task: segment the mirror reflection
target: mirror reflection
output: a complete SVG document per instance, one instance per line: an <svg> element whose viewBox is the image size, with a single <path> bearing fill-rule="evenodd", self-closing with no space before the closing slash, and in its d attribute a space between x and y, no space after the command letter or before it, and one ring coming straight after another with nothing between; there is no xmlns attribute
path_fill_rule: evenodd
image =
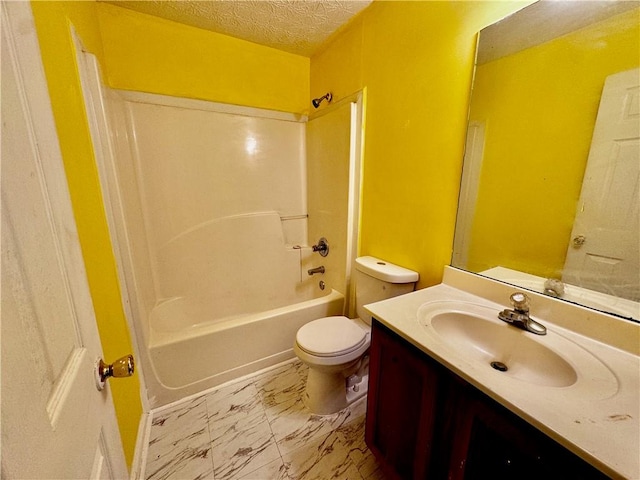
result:
<svg viewBox="0 0 640 480"><path fill-rule="evenodd" d="M468 133L452 265L494 278L631 319L640 320L640 180L640 1L540 1L481 31L470 109Z"/></svg>

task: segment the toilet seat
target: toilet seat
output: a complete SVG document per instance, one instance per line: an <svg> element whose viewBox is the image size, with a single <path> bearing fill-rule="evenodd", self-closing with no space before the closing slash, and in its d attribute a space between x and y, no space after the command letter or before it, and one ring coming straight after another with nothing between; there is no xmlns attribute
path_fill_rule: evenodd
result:
<svg viewBox="0 0 640 480"><path fill-rule="evenodd" d="M319 357L332 357L345 355L360 349L368 342L368 333L364 329L360 327L352 320L344 316L334 316L321 318L308 323L301 327L298 331L296 337L297 346L303 351L311 355Z"/></svg>

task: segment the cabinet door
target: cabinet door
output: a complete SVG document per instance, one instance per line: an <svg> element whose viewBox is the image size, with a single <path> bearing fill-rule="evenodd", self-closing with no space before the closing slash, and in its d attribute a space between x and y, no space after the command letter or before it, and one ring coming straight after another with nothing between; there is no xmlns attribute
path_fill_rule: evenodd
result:
<svg viewBox="0 0 640 480"><path fill-rule="evenodd" d="M374 321L370 357L370 369L366 429L366 443L381 463L386 475L391 478L420 479L427 477L432 451L438 377L437 372L429 366L421 352L397 338L383 326Z"/></svg>
<svg viewBox="0 0 640 480"><path fill-rule="evenodd" d="M452 480L484 480L488 478L495 480L527 480L550 479L564 480L587 479L606 479L606 476L509 411L461 380L451 378L448 405L456 410L450 423L453 429L444 435L452 445L452 453L447 477Z"/></svg>
<svg viewBox="0 0 640 480"><path fill-rule="evenodd" d="M481 400L471 389L452 381L457 390L450 398L450 405L455 407L456 412L449 425L454 429L447 434L453 447L448 476L451 480L474 479L527 479L548 478L545 474L544 466L541 462L542 456L541 448L535 436L529 436L527 431L520 429L505 416Z"/></svg>

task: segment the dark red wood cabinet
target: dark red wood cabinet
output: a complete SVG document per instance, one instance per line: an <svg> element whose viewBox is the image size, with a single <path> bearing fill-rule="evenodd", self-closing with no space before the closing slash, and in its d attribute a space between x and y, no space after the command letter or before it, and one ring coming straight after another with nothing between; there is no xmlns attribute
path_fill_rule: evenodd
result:
<svg viewBox="0 0 640 480"><path fill-rule="evenodd" d="M369 387L366 424L366 443L378 460L388 479L482 479L599 479L608 477L459 377L374 319L370 354Z"/></svg>

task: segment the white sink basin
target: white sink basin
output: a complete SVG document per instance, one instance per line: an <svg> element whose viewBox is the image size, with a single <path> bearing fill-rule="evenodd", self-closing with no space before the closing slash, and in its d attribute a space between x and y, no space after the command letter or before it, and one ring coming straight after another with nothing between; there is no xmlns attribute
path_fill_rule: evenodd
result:
<svg viewBox="0 0 640 480"><path fill-rule="evenodd" d="M458 350L500 371L506 368L503 373L528 382L543 385L562 387L574 384L577 379L577 374L573 367L557 354L532 338L534 334L518 329L501 321L502 325L480 316L461 312L445 312L434 315L431 319L431 324L434 330L447 341L457 346Z"/></svg>
<svg viewBox="0 0 640 480"><path fill-rule="evenodd" d="M575 343L551 330L545 336L535 335L500 320L496 317L500 309L464 302L439 301L423 304L418 311L418 321L427 331L436 336L454 351L458 358L477 367L481 366L498 375L539 386L552 387L570 387L576 384L580 378L597 378L598 394L612 395L617 389L617 383L611 371L595 357ZM608 387L602 391L603 384Z"/></svg>

